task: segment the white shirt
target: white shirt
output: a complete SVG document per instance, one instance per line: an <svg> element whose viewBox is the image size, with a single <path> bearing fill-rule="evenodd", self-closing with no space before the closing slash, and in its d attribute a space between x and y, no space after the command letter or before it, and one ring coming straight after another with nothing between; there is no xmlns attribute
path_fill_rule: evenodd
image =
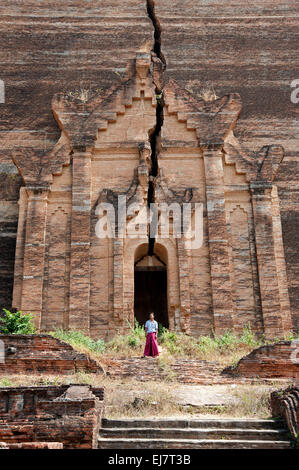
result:
<svg viewBox="0 0 299 470"><path fill-rule="evenodd" d="M145 326L147 329L147 333L150 333L157 332L158 328L158 323L154 320L155 321L148 320L145 325Z"/></svg>

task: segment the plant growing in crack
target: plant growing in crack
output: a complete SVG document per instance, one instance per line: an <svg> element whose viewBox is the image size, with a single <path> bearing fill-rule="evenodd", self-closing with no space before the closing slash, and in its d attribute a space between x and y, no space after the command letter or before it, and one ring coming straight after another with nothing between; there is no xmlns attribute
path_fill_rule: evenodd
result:
<svg viewBox="0 0 299 470"><path fill-rule="evenodd" d="M92 97L99 96L102 92L102 88L94 88L96 89L86 88L79 86L81 87L73 91L67 91L64 93L66 97L70 98L70 99L79 101L84 104L88 102Z"/></svg>
<svg viewBox="0 0 299 470"><path fill-rule="evenodd" d="M66 96L67 96L73 99L76 99L82 102L82 103L86 103L88 101L89 97L90 90L82 88L79 89L74 91L70 91L66 92Z"/></svg>
<svg viewBox="0 0 299 470"><path fill-rule="evenodd" d="M198 97L202 99L206 102L210 102L214 101L219 98L216 93L213 86L212 85L208 85L206 86L201 88L200 92L197 95Z"/></svg>

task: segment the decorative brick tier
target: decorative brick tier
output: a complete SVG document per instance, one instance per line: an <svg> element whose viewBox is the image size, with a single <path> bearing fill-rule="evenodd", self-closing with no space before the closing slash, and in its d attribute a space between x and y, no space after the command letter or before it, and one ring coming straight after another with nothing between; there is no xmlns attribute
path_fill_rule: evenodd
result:
<svg viewBox="0 0 299 470"><path fill-rule="evenodd" d="M226 374L237 377L253 377L274 378L285 377L299 379L299 362L296 356L296 350L299 350L299 346L298 342L282 341L275 344L260 347L254 350L249 354L241 359L238 363L236 368L232 368L232 367L225 369L224 374Z"/></svg>
<svg viewBox="0 0 299 470"><path fill-rule="evenodd" d="M62 443L64 448L97 448L97 437L101 420L103 408L104 390L100 388L94 388L88 385L62 385L64 386L0 388L0 441L11 445L37 442Z"/></svg>
<svg viewBox="0 0 299 470"><path fill-rule="evenodd" d="M4 342L5 352L5 362L0 364L0 374L38 374L42 373L53 374L71 374L80 371L90 372L94 373L103 372L100 365L86 354L80 353L74 349L71 345L49 335L41 335L0 335L0 340Z"/></svg>
<svg viewBox="0 0 299 470"><path fill-rule="evenodd" d="M298 447L299 418L299 385L285 389L284 391L280 390L272 392L270 402L273 416L282 418L288 426L291 435Z"/></svg>

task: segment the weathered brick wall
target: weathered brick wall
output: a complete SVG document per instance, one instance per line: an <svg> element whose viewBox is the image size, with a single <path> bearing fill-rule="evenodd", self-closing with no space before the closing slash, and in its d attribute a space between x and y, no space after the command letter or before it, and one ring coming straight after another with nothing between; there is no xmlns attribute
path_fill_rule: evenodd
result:
<svg viewBox="0 0 299 470"><path fill-rule="evenodd" d="M72 386L0 388L0 442L4 442L9 445L30 442L53 442L62 443L64 448L96 448L99 428L103 410L103 403L104 393L103 389L84 385L76 385Z"/></svg>
<svg viewBox="0 0 299 470"><path fill-rule="evenodd" d="M227 1L213 0L206 2L191 0L183 3L179 0L155 0L155 11L162 30L162 50L167 63L167 75L196 95L202 95L206 88L213 90L220 97L232 91L240 93L243 105L242 111L235 130L235 135L249 152L253 160L257 158L257 153L264 145L281 144L285 148L286 156L275 179L279 192L282 220L284 248L286 257L288 281L291 305L295 326L299 328L299 299L298 278L299 254L297 249L299 228L298 195L298 177L299 161L298 154L299 132L298 105L291 103L291 80L299 79L298 46L298 3L292 0L255 0L250 2L243 0Z"/></svg>
<svg viewBox="0 0 299 470"><path fill-rule="evenodd" d="M243 0L211 0L207 2L199 2L195 0L189 0L183 4L180 0L171 0L171 9L169 1L155 0L155 10L162 29L162 48L167 64L167 74L179 82L181 86L192 89L196 93L201 93L207 85L213 87L218 97L233 91L241 93L243 108L235 133L245 147L255 151L272 142L281 144L286 148L289 157L281 169L282 174L287 167L291 183L296 183L295 171L298 167L298 129L296 105L292 104L290 98L291 91L290 82L298 77L298 59L297 55L298 33L298 4L292 0L255 0L250 2Z"/></svg>
<svg viewBox="0 0 299 470"><path fill-rule="evenodd" d="M254 350L249 354L241 359L235 368L228 368L223 372L238 377L258 377L265 378L287 377L299 379L299 365L296 348L296 343L288 341L282 341L273 345L262 346Z"/></svg>
<svg viewBox="0 0 299 470"><path fill-rule="evenodd" d="M99 95L112 85L117 85L125 75L127 64L135 58L136 52L147 42L152 41L153 29L146 11L146 2L141 0L116 0L112 2L104 0L83 3L78 0L61 3L56 0L41 2L34 0L26 2L21 1L14 3L4 0L0 6L0 41L3 46L0 52L0 78L5 84L5 104L0 104L1 113L0 132L0 285L0 307L11 307L13 278L15 243L18 213L18 192L21 180L11 158L14 150L22 150L32 148L39 152L40 158L53 147L59 137L60 132L51 112L51 102L55 92L76 92L81 88L88 89L96 87ZM60 310L57 314L57 324L63 324ZM7 195L8 188L12 188L12 194Z"/></svg>
<svg viewBox="0 0 299 470"><path fill-rule="evenodd" d="M71 374L80 371L95 373L103 372L101 366L87 355L74 350L72 346L49 335L0 335L0 340L4 342L5 350L5 362L0 364L0 374L40 374L44 373L51 374Z"/></svg>
<svg viewBox="0 0 299 470"><path fill-rule="evenodd" d="M120 82L120 78L125 72L128 61L132 60L144 42L152 40L152 25L146 13L146 2L142 0L96 0L82 4L79 0L68 0L63 4L56 0L41 2L34 0L26 2L20 1L13 4L8 0L2 0L0 8L0 32L1 44L6 44L1 53L1 79L5 81L6 99L5 105L1 104L2 117L1 130L1 161L11 163L11 152L14 147L33 147L42 151L52 147L59 137L60 133L51 113L51 102L55 92L70 91L97 86L104 89Z"/></svg>

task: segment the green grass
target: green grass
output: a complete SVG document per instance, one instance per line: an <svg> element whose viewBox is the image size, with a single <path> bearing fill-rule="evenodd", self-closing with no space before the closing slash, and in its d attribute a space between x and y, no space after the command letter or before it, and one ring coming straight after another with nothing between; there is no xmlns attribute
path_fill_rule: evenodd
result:
<svg viewBox="0 0 299 470"><path fill-rule="evenodd" d="M9 378L5 377L1 379L0 380L0 387L10 387L14 385L13 381Z"/></svg>
<svg viewBox="0 0 299 470"><path fill-rule="evenodd" d="M236 366L239 359L253 350L258 347L269 343L262 338L257 338L251 329L250 324L244 326L242 333L238 335L231 331L227 331L221 335L217 335L193 337L183 333L173 332L159 325L158 342L164 352L159 358L161 361L161 366L165 368L167 363L170 363L177 358L189 358L220 362L223 366L228 365ZM136 321L134 327L129 324L129 331L127 334L117 335L105 342L101 339L95 341L80 331L65 331L60 329L50 333L55 337L68 343L80 351L88 353L96 359L115 358L123 358L141 356L145 345L145 329ZM297 339L293 335L289 335L286 339L290 340Z"/></svg>
<svg viewBox="0 0 299 470"><path fill-rule="evenodd" d="M242 334L238 336L234 333L230 331L225 332L223 335L219 335L192 337L182 333L177 333L164 329L161 330L159 336L159 344L167 350L173 357L180 357L195 358L209 360L219 360L221 357L225 359L228 355L233 358L233 362L235 362L239 356L239 352L246 353L263 344L262 340L256 338L251 330L250 325L244 327Z"/></svg>
<svg viewBox="0 0 299 470"><path fill-rule="evenodd" d="M116 354L125 355L137 354L141 355L144 347L145 341L145 332L144 327L135 320L134 328L129 322L128 324L130 332L125 335L117 335L106 343L106 352Z"/></svg>
<svg viewBox="0 0 299 470"><path fill-rule="evenodd" d="M91 338L83 333L82 331L68 330L59 329L49 333L56 338L66 342L70 344L75 348L82 348L87 351L93 353L97 353L102 354L105 350L105 342L101 339L95 341Z"/></svg>

